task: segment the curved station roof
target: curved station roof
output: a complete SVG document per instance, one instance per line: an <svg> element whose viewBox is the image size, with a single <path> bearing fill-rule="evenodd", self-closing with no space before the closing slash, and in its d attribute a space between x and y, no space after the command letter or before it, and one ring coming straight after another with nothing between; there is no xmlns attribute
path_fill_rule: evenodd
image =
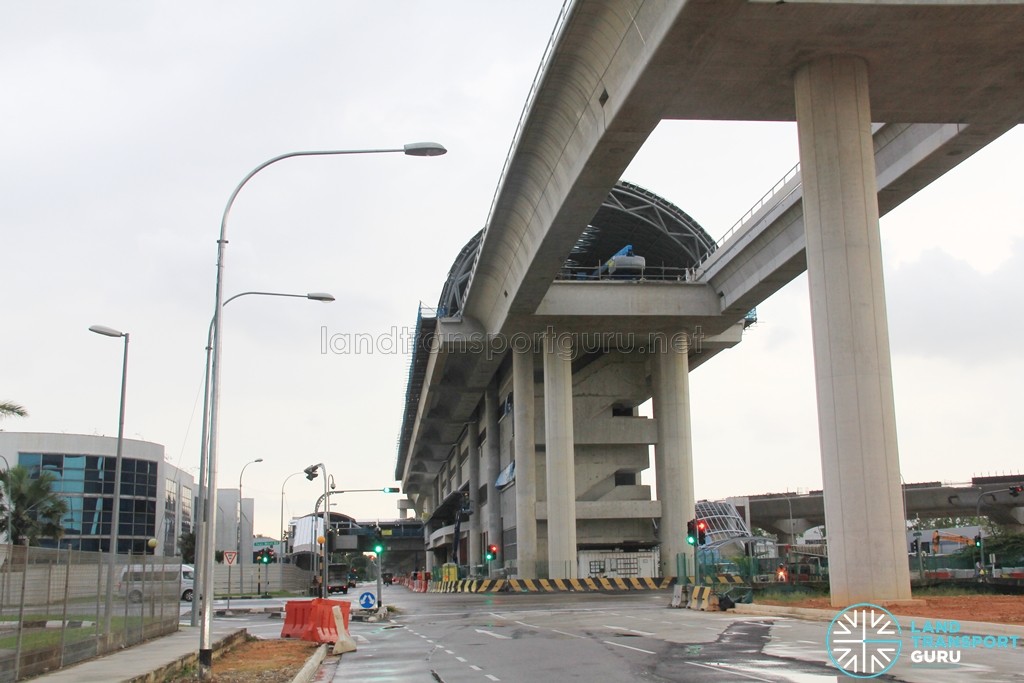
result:
<svg viewBox="0 0 1024 683"><path fill-rule="evenodd" d="M695 267L717 248L715 241L691 216L667 200L639 186L620 180L613 188L567 257L558 278L571 278L581 273L598 269L627 244L633 247L633 253L646 259L645 279L676 279L678 274ZM438 317L457 317L461 314L466 290L483 231L478 231L464 246L453 263L437 305Z"/></svg>
<svg viewBox="0 0 1024 683"><path fill-rule="evenodd" d="M590 222L582 228L580 236L558 273L552 273L552 279L599 280L603 265L627 246L632 247L632 254L642 257L646 264L642 270L631 275L632 279L659 280L683 280L687 271L695 268L718 247L715 241L689 214L667 200L637 185L619 180ZM422 307L417 324L408 380L403 422L399 439L396 478L402 479L418 411L437 319L461 319L469 277L478 253L483 231L479 231L461 249L449 272L434 315Z"/></svg>

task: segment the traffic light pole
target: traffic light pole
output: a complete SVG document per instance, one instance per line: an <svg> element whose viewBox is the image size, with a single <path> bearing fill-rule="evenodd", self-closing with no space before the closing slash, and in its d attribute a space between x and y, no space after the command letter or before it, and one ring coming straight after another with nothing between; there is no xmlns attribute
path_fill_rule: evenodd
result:
<svg viewBox="0 0 1024 683"><path fill-rule="evenodd" d="M377 576L377 605L378 609L383 606L382 599L382 584L383 586L382 577L382 553L376 554Z"/></svg>

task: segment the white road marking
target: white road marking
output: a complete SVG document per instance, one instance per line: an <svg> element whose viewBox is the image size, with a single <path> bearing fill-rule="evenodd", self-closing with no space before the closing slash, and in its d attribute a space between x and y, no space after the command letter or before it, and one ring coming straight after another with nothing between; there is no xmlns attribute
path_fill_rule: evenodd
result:
<svg viewBox="0 0 1024 683"><path fill-rule="evenodd" d="M474 629L476 632L488 635L494 637L498 639L511 639L511 637L482 629Z"/></svg>
<svg viewBox="0 0 1024 683"><path fill-rule="evenodd" d="M585 637L579 635L566 632L558 630L559 629L551 629L553 632L569 636L574 638L585 639Z"/></svg>
<svg viewBox="0 0 1024 683"><path fill-rule="evenodd" d="M475 670L476 671L480 671L482 670L481 667L474 665L469 665L471 669Z"/></svg>
<svg viewBox="0 0 1024 683"><path fill-rule="evenodd" d="M723 664L711 665L688 661L687 664L718 671L725 669L736 675L753 680L760 681L767 683L771 683L770 679L766 679L745 674L730 667Z"/></svg>
<svg viewBox="0 0 1024 683"><path fill-rule="evenodd" d="M521 621L516 621L515 623L531 628L541 628L541 627L534 625Z"/></svg>
<svg viewBox="0 0 1024 683"><path fill-rule="evenodd" d="M501 679L495 676L490 674L485 675L489 680L494 681L500 681Z"/></svg>
<svg viewBox="0 0 1024 683"><path fill-rule="evenodd" d="M610 641L603 641L604 643L644 653L653 655L657 653L656 652L643 649Z"/></svg>
<svg viewBox="0 0 1024 683"><path fill-rule="evenodd" d="M458 656L456 656L456 658L459 662L464 663L468 662L467 661L465 658Z"/></svg>
<svg viewBox="0 0 1024 683"><path fill-rule="evenodd" d="M450 655L454 655L454 652L450 650L445 649L444 652Z"/></svg>

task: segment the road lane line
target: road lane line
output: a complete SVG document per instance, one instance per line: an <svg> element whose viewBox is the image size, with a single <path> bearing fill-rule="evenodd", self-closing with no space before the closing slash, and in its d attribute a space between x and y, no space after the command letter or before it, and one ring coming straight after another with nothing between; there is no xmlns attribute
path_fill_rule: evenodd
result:
<svg viewBox="0 0 1024 683"><path fill-rule="evenodd" d="M587 639L583 636L558 630L559 629L551 629L553 632L579 639Z"/></svg>
<svg viewBox="0 0 1024 683"><path fill-rule="evenodd" d="M485 675L489 680L494 681L500 681L501 679L491 674L487 674Z"/></svg>
<svg viewBox="0 0 1024 683"><path fill-rule="evenodd" d="M513 622L527 627L534 628L542 628L539 626L534 625L521 621L517 621Z"/></svg>
<svg viewBox="0 0 1024 683"><path fill-rule="evenodd" d="M602 641L607 644L616 646L652 655L657 654L656 652L643 649L623 644L617 643L610 641Z"/></svg>
<svg viewBox="0 0 1024 683"><path fill-rule="evenodd" d="M465 658L458 656L456 656L456 658L459 662L464 663L468 662L467 661Z"/></svg>
<svg viewBox="0 0 1024 683"><path fill-rule="evenodd" d="M474 629L476 632L488 635L498 639L511 639L511 637L482 629Z"/></svg>
<svg viewBox="0 0 1024 683"><path fill-rule="evenodd" d="M738 676L766 683L771 683L770 679L766 679L746 674L736 670L733 668L723 664L711 665L689 661L685 663L716 671L721 671L726 670Z"/></svg>
<svg viewBox="0 0 1024 683"><path fill-rule="evenodd" d="M476 665L469 665L470 668L476 671L482 671L481 667L480 667Z"/></svg>

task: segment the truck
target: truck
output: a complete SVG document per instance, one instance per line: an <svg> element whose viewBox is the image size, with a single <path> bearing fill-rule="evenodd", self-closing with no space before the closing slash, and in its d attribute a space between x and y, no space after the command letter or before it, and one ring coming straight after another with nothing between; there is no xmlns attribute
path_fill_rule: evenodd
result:
<svg viewBox="0 0 1024 683"><path fill-rule="evenodd" d="M347 594L349 587L355 587L355 583L350 576L350 568L348 564L338 563L332 563L328 565L328 593L338 593Z"/></svg>

